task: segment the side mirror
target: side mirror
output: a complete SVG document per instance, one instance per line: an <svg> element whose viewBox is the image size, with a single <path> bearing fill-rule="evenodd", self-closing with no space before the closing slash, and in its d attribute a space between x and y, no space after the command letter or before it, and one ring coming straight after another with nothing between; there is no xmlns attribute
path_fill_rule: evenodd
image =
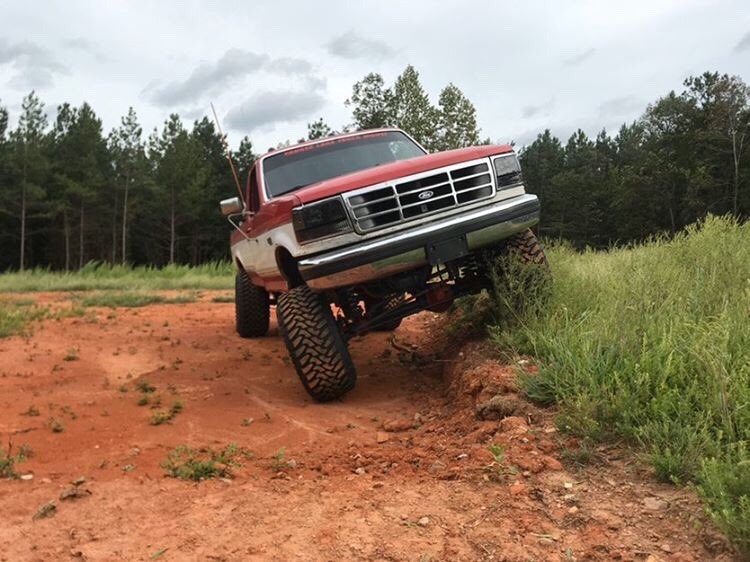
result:
<svg viewBox="0 0 750 562"><path fill-rule="evenodd" d="M225 199L220 202L220 208L223 215L226 216L234 215L242 213L244 209L244 205L239 197L234 197Z"/></svg>

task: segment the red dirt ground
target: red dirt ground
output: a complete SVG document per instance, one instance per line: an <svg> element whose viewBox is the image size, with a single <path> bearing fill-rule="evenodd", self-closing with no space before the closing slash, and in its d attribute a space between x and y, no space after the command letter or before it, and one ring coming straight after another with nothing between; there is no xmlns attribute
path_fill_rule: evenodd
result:
<svg viewBox="0 0 750 562"><path fill-rule="evenodd" d="M0 436L3 446L29 444L34 455L16 468L30 480L0 480L0 561L98 560L303 560L434 561L733 560L725 542L707 522L695 497L687 491L655 483L645 465L623 448L596 448L593 463L584 469L571 468L563 459L578 444L555 431L553 411L537 409L515 393L514 371L491 357L491 350L479 344L466 345L461 353L446 354L443 319L428 313L407 320L395 333L400 352L385 334L372 334L351 344L360 379L356 390L339 403L312 404L296 378L274 324L267 338L241 341L233 332L233 305L210 302L218 293L205 292L198 303L112 310L98 307L87 317L45 321L33 325L33 335L0 340ZM160 464L176 445L221 448L233 442L254 452L233 477L194 483L168 478ZM152 383L166 407L178 398L185 407L169 424L151 426L149 406L138 406L138 380ZM60 495L79 475L86 478L83 498L60 500ZM53 500L57 508L51 517L32 520L39 507ZM426 362L402 349L413 346L424 356L441 351L444 359ZM34 295L35 300L59 307L67 295ZM495 396L493 404L481 410L486 422L477 418L474 407ZM503 447L496 463L487 446L493 443ZM273 454L284 448L284 467L274 463ZM65 428L57 434L49 426L53 417ZM34 405L39 416L24 414Z"/></svg>

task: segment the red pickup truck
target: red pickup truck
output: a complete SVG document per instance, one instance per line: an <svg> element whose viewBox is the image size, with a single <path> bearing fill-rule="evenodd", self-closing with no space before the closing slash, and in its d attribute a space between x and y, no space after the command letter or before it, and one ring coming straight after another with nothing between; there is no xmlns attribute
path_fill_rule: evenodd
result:
<svg viewBox="0 0 750 562"><path fill-rule="evenodd" d="M456 297L480 291L489 284L488 260L508 252L526 262L546 264L546 258L530 228L539 221L538 197L526 193L517 156L509 145L479 146L430 154L401 129L377 129L319 139L272 151L260 157L249 174L244 196L221 201L222 211L232 224L231 251L236 267L236 331L243 337L261 337L268 332L270 305L275 303L279 328L306 392L320 402L338 398L355 386L356 370L346 344L349 338L374 330L395 329L404 317L424 310L445 311Z"/></svg>

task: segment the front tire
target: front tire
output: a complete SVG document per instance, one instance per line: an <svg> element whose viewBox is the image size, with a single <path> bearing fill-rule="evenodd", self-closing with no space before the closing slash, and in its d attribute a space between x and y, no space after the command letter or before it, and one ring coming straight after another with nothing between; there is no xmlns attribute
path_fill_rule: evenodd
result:
<svg viewBox="0 0 750 562"><path fill-rule="evenodd" d="M344 339L328 304L308 287L303 285L294 288L278 297L277 309L277 317L280 330L297 373L305 389L311 397L320 402L330 401L340 397L355 387L356 379L356 371Z"/></svg>
<svg viewBox="0 0 750 562"><path fill-rule="evenodd" d="M546 268L550 268L543 249L537 238L530 228L509 238L506 246L510 254L522 264L535 264L544 266Z"/></svg>
<svg viewBox="0 0 750 562"><path fill-rule="evenodd" d="M235 283L235 308L236 330L240 337L244 338L261 337L267 334L269 327L270 306L268 293L264 289L253 284L243 270L236 274Z"/></svg>

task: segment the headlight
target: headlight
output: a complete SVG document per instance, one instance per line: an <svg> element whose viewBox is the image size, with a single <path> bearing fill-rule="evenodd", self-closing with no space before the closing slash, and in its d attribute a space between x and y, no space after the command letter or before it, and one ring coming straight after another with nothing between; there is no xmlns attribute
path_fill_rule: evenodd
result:
<svg viewBox="0 0 750 562"><path fill-rule="evenodd" d="M520 165L515 154L509 154L495 158L493 162L497 179L497 186L498 190L522 183L523 179Z"/></svg>
<svg viewBox="0 0 750 562"><path fill-rule="evenodd" d="M352 231L352 227L342 202L340 198L336 197L301 207L293 210L293 225L298 241L302 243L334 235Z"/></svg>

